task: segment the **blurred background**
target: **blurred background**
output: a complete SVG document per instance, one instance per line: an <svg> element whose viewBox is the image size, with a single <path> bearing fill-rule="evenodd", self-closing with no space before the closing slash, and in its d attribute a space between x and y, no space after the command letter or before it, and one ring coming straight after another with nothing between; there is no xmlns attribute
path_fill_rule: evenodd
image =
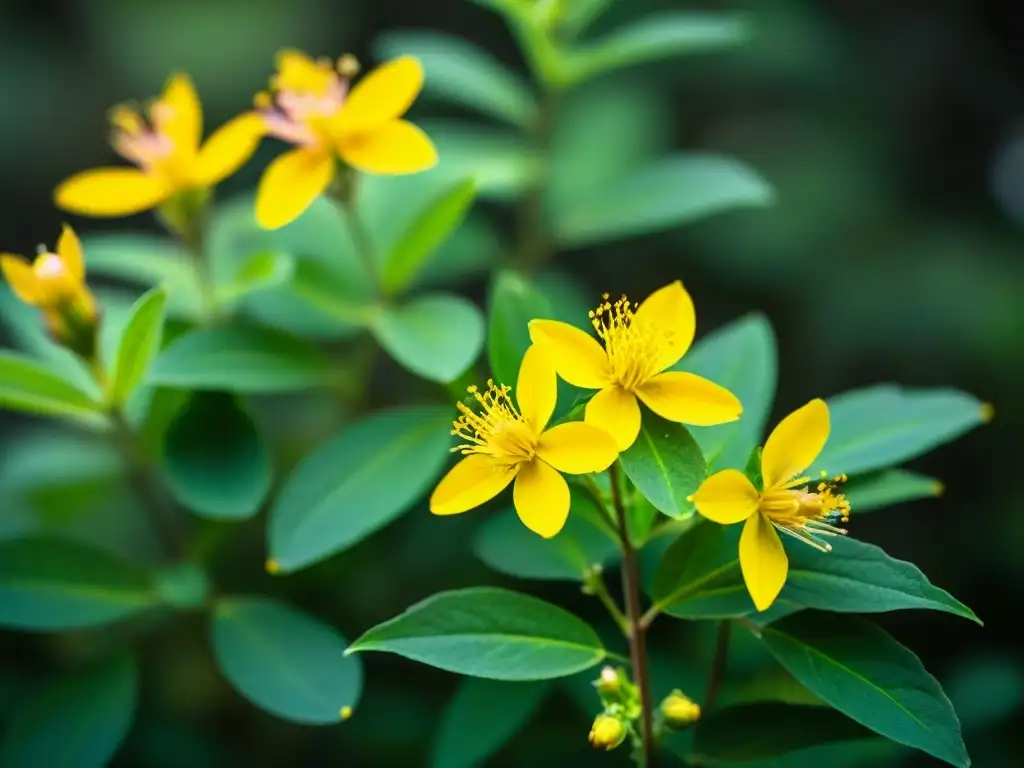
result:
<svg viewBox="0 0 1024 768"><path fill-rule="evenodd" d="M637 297L681 277L696 299L700 335L750 311L764 311L774 324L780 349L780 385L772 422L810 398L876 382L959 387L995 404L994 422L912 465L945 483L945 495L854 519L852 533L919 567L979 614L984 629L933 611L885 615L879 620L943 682L963 721L967 745L978 768L1024 764L1024 659L1015 609L1024 603L1024 488L1020 487L1021 378L1024 361L1024 10L1018 4L969 0L680 2L621 0L594 26L591 35L658 8L749 11L756 37L742 49L633 68L597 85L605 112L631 115L614 151L654 154L685 148L733 154L758 170L777 190L776 206L721 215L692 226L559 254L553 265L577 280L588 301L606 290ZM378 34L399 29L429 29L464 36L519 71L525 66L500 17L467 0L77 0L49 1L7 0L0 9L0 248L30 254L39 241L53 242L64 216L49 203L53 185L74 171L110 162L105 109L118 101L148 99L174 68L190 72L204 101L208 130L249 106L283 45L332 56L351 51L369 63ZM331 728L304 728L277 721L243 701L219 678L208 652L200 617L146 642L142 708L117 766L304 765L426 765L441 708L454 689L455 677L384 654L366 656L366 692L351 722ZM480 583L507 583L472 557L469 542L481 518L431 519L423 507L341 556L282 581L263 575L260 523L220 557L225 578L254 591L284 594L336 626L350 638L434 591ZM572 695L559 689L492 765L621 765L625 754L594 755L585 744L592 712L571 705ZM42 675L74 660L84 638L0 634L0 722ZM652 642L664 653L692 652L692 665L674 663L663 686L701 689L711 639L665 620ZM596 621L601 610L572 585L524 585ZM251 189L263 164L279 150L266 143L256 160L220 190L224 196ZM511 231L515 219L501 202L486 201L476 206L497 230ZM75 224L91 231L156 228L151 218ZM423 98L413 117L479 118ZM738 642L730 667L738 676L761 663L756 653ZM895 751L885 765L938 765L919 753ZM483 304L488 286L483 278L464 283L465 294ZM4 438L27 424L2 413Z"/></svg>

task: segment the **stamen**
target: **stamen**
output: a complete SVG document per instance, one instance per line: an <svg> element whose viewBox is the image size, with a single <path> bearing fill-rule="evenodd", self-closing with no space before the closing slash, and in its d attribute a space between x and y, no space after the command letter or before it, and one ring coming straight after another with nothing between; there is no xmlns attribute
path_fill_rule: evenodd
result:
<svg viewBox="0 0 1024 768"><path fill-rule="evenodd" d="M462 402L455 404L462 415L453 423L452 435L460 438L465 442L451 450L465 455L482 454L509 463L517 463L531 459L535 453L536 436L510 397L511 388L505 385L496 385L493 380L488 380L486 391L482 392L474 385L466 389L479 407L477 411Z"/></svg>
<svg viewBox="0 0 1024 768"><path fill-rule="evenodd" d="M828 480L828 472L821 472L821 478L812 493L807 485L810 481L809 477L797 478L787 483L781 488L770 491L761 497L760 509L779 530L823 552L830 552L832 547L818 537L847 535L847 531L837 525L848 522L851 509L850 503L838 489L848 480L845 474L836 475Z"/></svg>
<svg viewBox="0 0 1024 768"><path fill-rule="evenodd" d="M822 552L827 553L831 552L832 547L828 543L819 541L804 529L787 525L776 523L773 520L776 529Z"/></svg>
<svg viewBox="0 0 1024 768"><path fill-rule="evenodd" d="M624 294L612 304L608 293L604 293L600 304L588 314L593 326L604 345L616 381L626 390L633 390L659 372L659 363L664 357L665 350L672 345L675 333L673 329L635 323L636 302L631 303Z"/></svg>

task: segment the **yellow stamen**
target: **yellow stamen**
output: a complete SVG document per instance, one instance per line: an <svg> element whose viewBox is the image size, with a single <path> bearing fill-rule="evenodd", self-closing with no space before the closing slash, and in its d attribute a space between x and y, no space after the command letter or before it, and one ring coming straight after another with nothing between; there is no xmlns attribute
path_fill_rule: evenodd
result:
<svg viewBox="0 0 1024 768"><path fill-rule="evenodd" d="M759 509L779 530L823 552L831 552L831 546L817 537L821 536L846 535L847 531L835 523L848 523L851 510L850 502L837 489L848 480L845 474L836 475L829 481L827 473L821 472L822 479L811 493L806 484L810 478L798 478L777 488L768 489L760 496ZM794 488L801 484L803 488Z"/></svg>
<svg viewBox="0 0 1024 768"><path fill-rule="evenodd" d="M355 77L358 73L360 69L360 65L358 60L353 54L345 54L337 59L336 70L341 76L350 79Z"/></svg>
<svg viewBox="0 0 1024 768"><path fill-rule="evenodd" d="M589 313L592 324L604 344L615 380L626 390L634 390L659 372L658 365L666 348L671 345L674 337L674 330L635 322L636 303L631 303L624 295L612 304L606 292L601 304Z"/></svg>
<svg viewBox="0 0 1024 768"><path fill-rule="evenodd" d="M109 117L109 121L114 128L130 136L134 136L139 134L146 130L146 124L139 112L125 105L118 105L110 110Z"/></svg>
<svg viewBox="0 0 1024 768"><path fill-rule="evenodd" d="M486 391L482 393L473 385L466 390L473 396L480 408L479 414L463 402L456 403L461 415L455 422L451 434L459 437L466 442L452 449L465 455L480 454L513 464L531 460L535 452L537 437L515 405L509 395L511 387L496 384L488 379Z"/></svg>

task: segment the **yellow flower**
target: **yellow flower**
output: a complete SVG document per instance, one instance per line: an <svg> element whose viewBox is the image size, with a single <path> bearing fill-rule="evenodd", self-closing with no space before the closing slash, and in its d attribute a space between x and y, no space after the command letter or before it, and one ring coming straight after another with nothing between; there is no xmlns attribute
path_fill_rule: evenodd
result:
<svg viewBox="0 0 1024 768"><path fill-rule="evenodd" d="M603 302L589 314L593 325L604 344L604 349L587 333L566 323L550 320L532 320L529 325L531 340L548 351L561 377L574 386L600 390L586 405L585 421L610 432L622 452L633 444L640 430L641 414L637 398L654 412L667 420L705 427L736 420L742 412L742 405L731 392L695 374L665 370L680 360L689 348L695 334L695 314L691 298L678 280L653 293L638 307L623 296L612 305L606 293Z"/></svg>
<svg viewBox="0 0 1024 768"><path fill-rule="evenodd" d="M621 719L605 714L600 714L595 718L588 739L592 747L606 751L614 749L623 742L627 734L627 730Z"/></svg>
<svg viewBox="0 0 1024 768"><path fill-rule="evenodd" d="M815 492L809 491L810 477L799 476L814 462L826 443L830 429L829 410L824 400L815 399L789 415L776 426L765 444L761 459L763 490L759 492L743 472L733 469L723 470L707 478L691 498L702 515L719 524L734 524L745 520L739 546L739 559L745 582L755 605L760 612L769 608L783 587L788 571L788 559L776 530L786 533L822 551L830 551L831 547L817 538L821 535L846 534L834 524L847 521L851 505L837 489L846 479L844 474L817 484Z"/></svg>
<svg viewBox="0 0 1024 768"><path fill-rule="evenodd" d="M699 720L701 715L701 707L683 694L679 689L675 689L661 702L660 709L666 724L673 729L680 729L690 726Z"/></svg>
<svg viewBox="0 0 1024 768"><path fill-rule="evenodd" d="M454 449L466 456L439 482L430 499L430 511L439 515L459 514L482 504L498 494L515 479L513 499L519 517L529 529L546 538L556 535L562 528L569 514L570 494L567 483L559 473L582 474L603 471L618 458L614 442L605 432L582 422L569 422L545 429L556 405L557 379L552 363L536 345L531 345L523 358L516 388L517 408L509 395L510 388L489 382L485 393L469 387L480 408L478 413L461 402L458 407L462 414L454 423L453 434L463 439L464 444Z"/></svg>
<svg viewBox="0 0 1024 768"><path fill-rule="evenodd" d="M177 193L210 187L232 174L253 154L265 130L262 121L252 114L244 115L225 124L200 146L202 135L202 110L196 91L187 75L178 73L170 78L162 95L150 105L145 115L126 105L116 106L109 115L113 127L112 142L115 151L137 167L107 167L82 172L61 183L55 191L55 202L60 208L83 215L98 217L123 216L157 207Z"/></svg>
<svg viewBox="0 0 1024 768"><path fill-rule="evenodd" d="M405 56L383 64L350 89L350 80L359 67L351 56L342 57L333 68L328 60L313 61L299 51L285 50L277 56L277 74L270 80L270 91L256 96L257 113L261 116L269 134L296 146L272 162L262 177L257 194L256 219L263 228L276 229L295 219L331 184L336 172L336 158L361 171L378 174L413 174L432 168L437 162L436 150L425 132L402 118L423 87L423 71L418 59Z"/></svg>

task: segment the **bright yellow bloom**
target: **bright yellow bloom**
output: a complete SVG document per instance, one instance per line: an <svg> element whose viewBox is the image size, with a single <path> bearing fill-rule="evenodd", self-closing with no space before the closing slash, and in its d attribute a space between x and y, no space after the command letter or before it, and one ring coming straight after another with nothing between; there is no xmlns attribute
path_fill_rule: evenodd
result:
<svg viewBox="0 0 1024 768"><path fill-rule="evenodd" d="M439 482L430 499L430 511L439 515L457 514L481 505L495 496L515 480L513 499L519 517L529 529L546 538L556 535L566 522L570 507L570 493L567 483L559 473L582 474L603 471L615 461L617 454L613 439L601 430L582 422L567 422L545 430L556 405L557 378L550 360L536 345L532 345L523 357L516 389L517 408L509 394L510 388L489 381L487 391L481 394L475 386L468 389L479 405L479 413L459 402L461 417L455 421L452 433L466 442L454 449L466 456Z"/></svg>
<svg viewBox="0 0 1024 768"><path fill-rule="evenodd" d="M79 214L97 217L124 216L157 207L177 193L210 187L232 174L252 156L265 130L261 121L254 115L244 115L225 124L200 146L203 131L201 106L193 84L186 74L177 73L170 78L162 95L149 106L144 117L140 111L124 105L116 106L109 115L113 127L112 142L115 151L136 166L100 168L79 173L60 184L55 192L55 202L61 208Z"/></svg>
<svg viewBox="0 0 1024 768"><path fill-rule="evenodd" d="M744 473L734 469L723 470L707 478L691 498L702 515L719 524L733 524L746 520L739 544L739 558L744 579L755 605L760 612L769 608L783 587L788 571L788 559L776 530L786 533L822 551L830 551L831 547L817 536L845 534L835 523L847 521L851 505L837 489L846 479L844 475L817 484L815 493L809 491L810 478L801 475L816 459L826 443L830 429L829 410L824 400L815 399L789 415L776 426L765 444L761 459L763 490L759 492Z"/></svg>
<svg viewBox="0 0 1024 768"><path fill-rule="evenodd" d="M691 298L680 282L676 281L653 293L638 307L623 296L613 304L606 293L603 303L589 313L594 327L604 344L604 348L587 333L571 325L553 320L532 320L529 326L532 341L546 349L562 378L576 387L601 390L586 404L585 421L610 432L622 452L633 444L640 430L641 414L637 398L657 414L668 420L698 426L709 426L737 420L743 410L740 402L730 391L695 374L666 370L680 360L689 348L695 333L695 313Z"/></svg>
<svg viewBox="0 0 1024 768"><path fill-rule="evenodd" d="M350 89L350 80L359 67L352 56L342 57L333 68L328 60L313 61L299 51L285 50L277 56L277 73L270 81L270 91L256 96L257 113L261 116L269 134L296 146L272 162L261 179L256 200L256 219L263 228L276 229L295 219L331 184L336 172L336 157L357 170L377 174L411 174L431 169L437 162L437 152L427 135L412 123L401 119L423 87L423 68L417 59L405 56L383 64Z"/></svg>

